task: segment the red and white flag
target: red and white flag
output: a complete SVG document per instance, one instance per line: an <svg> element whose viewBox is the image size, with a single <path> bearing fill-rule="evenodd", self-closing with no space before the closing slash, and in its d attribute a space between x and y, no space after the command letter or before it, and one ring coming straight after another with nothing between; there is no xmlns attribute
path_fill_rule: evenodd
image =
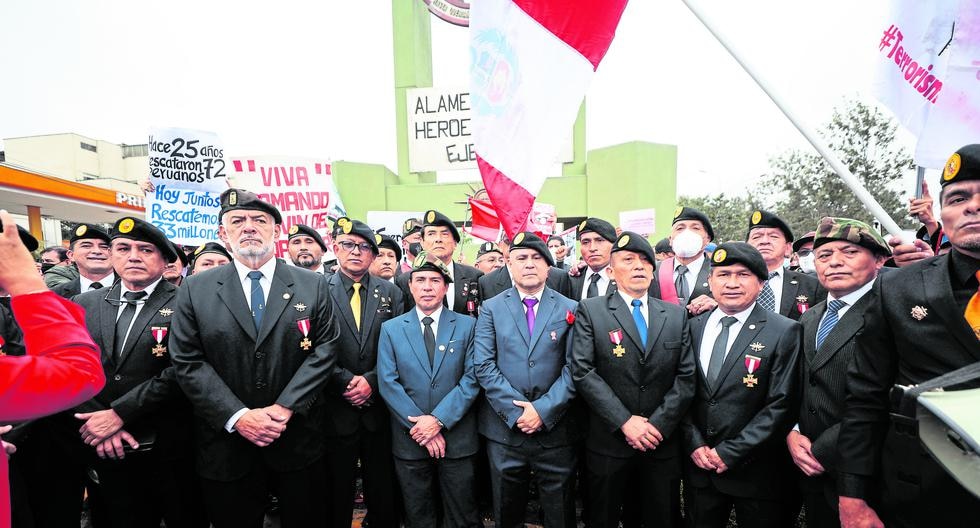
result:
<svg viewBox="0 0 980 528"><path fill-rule="evenodd" d="M608 49L626 4L626 0L481 0L472 4L470 21L471 41L471 103L473 110L473 135L478 164L484 184L501 223L509 238L524 229L535 199L545 180L547 171L574 123L579 107L596 68Z"/></svg>

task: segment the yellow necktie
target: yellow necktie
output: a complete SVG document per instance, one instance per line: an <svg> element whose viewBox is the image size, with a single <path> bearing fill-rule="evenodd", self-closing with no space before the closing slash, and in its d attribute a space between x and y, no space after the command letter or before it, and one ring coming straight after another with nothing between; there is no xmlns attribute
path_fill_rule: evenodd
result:
<svg viewBox="0 0 980 528"><path fill-rule="evenodd" d="M360 328L361 308L361 298L359 292L361 285L358 281L353 284L354 291L350 303L351 309L353 313L356 326L359 332Z"/></svg>
<svg viewBox="0 0 980 528"><path fill-rule="evenodd" d="M974 332L978 339L980 339L980 289L977 290L970 299L964 314L966 320ZM980 282L980 271L976 271L975 275Z"/></svg>

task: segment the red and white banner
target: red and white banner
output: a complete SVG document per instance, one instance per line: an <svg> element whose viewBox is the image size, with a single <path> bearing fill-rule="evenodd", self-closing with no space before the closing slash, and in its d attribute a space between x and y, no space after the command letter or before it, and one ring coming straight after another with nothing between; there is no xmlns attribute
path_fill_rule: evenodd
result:
<svg viewBox="0 0 980 528"><path fill-rule="evenodd" d="M332 259L330 232L333 220L347 214L332 177L330 164L315 159L271 156L231 158L233 185L256 193L259 197L279 209L283 217L282 230L279 242L276 246L276 256L281 257L286 254L289 228L295 224L304 224L315 230L321 235L328 247L324 260Z"/></svg>
<svg viewBox="0 0 980 528"><path fill-rule="evenodd" d="M960 0L892 0L892 10L873 37L878 57L874 91L877 98L894 112L901 123L918 138L914 159L919 166L941 169L951 154L964 145L975 142L980 135L980 30L980 3Z"/></svg>
<svg viewBox="0 0 980 528"><path fill-rule="evenodd" d="M471 43L471 105L473 109L473 132L477 161L483 181L502 226L510 238L524 229L536 197L544 182L548 168L574 123L579 107L596 68L609 48L627 0L482 0L473 4L470 19Z"/></svg>

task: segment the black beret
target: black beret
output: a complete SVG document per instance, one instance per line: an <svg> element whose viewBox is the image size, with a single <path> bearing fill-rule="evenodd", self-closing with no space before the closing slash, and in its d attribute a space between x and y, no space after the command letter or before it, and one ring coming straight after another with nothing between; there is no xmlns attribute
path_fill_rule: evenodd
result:
<svg viewBox="0 0 980 528"><path fill-rule="evenodd" d="M602 219L590 217L579 224L576 235L576 239L581 239L583 234L591 231L596 233L611 243L616 241L616 231L614 226L610 223Z"/></svg>
<svg viewBox="0 0 980 528"><path fill-rule="evenodd" d="M78 240L83 239L100 239L106 242L110 242L110 236L104 229L94 224L79 223L75 227L69 241L71 245Z"/></svg>
<svg viewBox="0 0 980 528"><path fill-rule="evenodd" d="M454 239L457 243L461 240L459 232L453 222L448 217L437 211L433 210L428 210L423 217L423 227L434 226L440 226L449 228L452 234Z"/></svg>
<svg viewBox="0 0 980 528"><path fill-rule="evenodd" d="M288 231L288 239L291 239L297 236L308 236L314 239L316 243L320 246L322 251L326 252L327 248L320 234L309 226L302 224L293 224Z"/></svg>
<svg viewBox="0 0 980 528"><path fill-rule="evenodd" d="M673 250L669 238L664 238L657 242L655 248L655 253L662 253L673 252Z"/></svg>
<svg viewBox="0 0 980 528"><path fill-rule="evenodd" d="M171 244L175 252L183 267L187 267L189 264L190 258L180 245L176 244L171 241Z"/></svg>
<svg viewBox="0 0 980 528"><path fill-rule="evenodd" d="M262 200L254 193L243 189L239 189L232 188L224 191L220 196L220 200L219 223L225 213L234 210L256 210L270 214L273 218L276 224L282 224L282 216L278 209L269 203Z"/></svg>
<svg viewBox="0 0 980 528"><path fill-rule="evenodd" d="M502 256L502 252L499 248L498 245L492 242L485 242L479 246L477 253L477 258L491 252L499 252Z"/></svg>
<svg viewBox="0 0 980 528"><path fill-rule="evenodd" d="M335 223L333 229L333 235L335 239L339 236L344 234L355 235L364 239L372 248L373 255L378 255L378 243L376 237L376 233L366 224L358 220L354 220L347 217L340 217Z"/></svg>
<svg viewBox="0 0 980 528"><path fill-rule="evenodd" d="M653 248L645 237L636 233L628 231L623 231L613 246L611 252L627 251L632 252L644 257L652 264L656 263L655 254Z"/></svg>
<svg viewBox="0 0 980 528"><path fill-rule="evenodd" d="M810 231L797 240L793 242L792 246L793 252L798 252L804 244L814 241L815 231Z"/></svg>
<svg viewBox="0 0 980 528"><path fill-rule="evenodd" d="M774 214L763 210L757 210L752 213L750 219L748 233L757 228L775 228L780 230L783 234L787 242L793 242L793 234L787 223Z"/></svg>
<svg viewBox="0 0 980 528"><path fill-rule="evenodd" d="M121 238L150 243L157 247L168 263L176 261L180 252L166 237L164 233L161 229L150 223L135 217L124 217L116 221L111 231L111 240Z"/></svg>
<svg viewBox="0 0 980 528"><path fill-rule="evenodd" d="M30 253L38 249L39 245L38 241L28 230L24 228L19 225L17 225L18 234L21 241Z"/></svg>
<svg viewBox="0 0 980 528"><path fill-rule="evenodd" d="M411 274L417 271L433 271L441 274L447 283L453 282L450 272L446 264L434 256L423 251L414 259L412 267Z"/></svg>
<svg viewBox="0 0 980 528"><path fill-rule="evenodd" d="M516 249L530 249L539 253L547 263L549 267L554 266L554 260L547 245L542 239L532 232L520 232L515 235L512 241L510 248L511 253Z"/></svg>
<svg viewBox="0 0 980 528"><path fill-rule="evenodd" d="M678 206L675 210L672 225L680 221L689 220L693 220L700 221L702 224L709 237L709 241L714 239L714 233L708 217L699 210L688 207Z"/></svg>
<svg viewBox="0 0 980 528"><path fill-rule="evenodd" d="M202 255L208 253L212 253L222 255L226 257L230 260L234 260L231 255L224 246L223 244L215 242L208 242L196 248L191 259L195 260Z"/></svg>
<svg viewBox="0 0 980 528"><path fill-rule="evenodd" d="M379 248L386 248L394 251L396 255L396 260L401 262L402 256L402 247L396 240L389 236L377 233L375 235L375 240Z"/></svg>
<svg viewBox="0 0 980 528"><path fill-rule="evenodd" d="M962 147L948 159L943 171L941 184L942 188L949 184L961 181L974 180L980 180L980 144L972 144Z"/></svg>
<svg viewBox="0 0 980 528"><path fill-rule="evenodd" d="M416 232L420 232L422 228L422 224L420 220L416 218L410 218L404 221L402 232L402 237L404 238Z"/></svg>
<svg viewBox="0 0 980 528"><path fill-rule="evenodd" d="M762 281L768 280L768 268L761 254L755 247L743 242L726 242L718 246L713 253L711 260L711 268L730 266L737 264L742 264L758 277Z"/></svg>

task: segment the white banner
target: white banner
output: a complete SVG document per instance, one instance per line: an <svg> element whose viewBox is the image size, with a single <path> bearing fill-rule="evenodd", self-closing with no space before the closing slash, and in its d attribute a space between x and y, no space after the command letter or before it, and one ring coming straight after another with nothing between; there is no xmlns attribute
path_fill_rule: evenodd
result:
<svg viewBox="0 0 980 528"><path fill-rule="evenodd" d="M331 227L333 220L347 214L332 177L330 164L319 160L297 157L267 156L263 157L238 157L230 159L235 185L255 193L261 198L278 208L283 218L281 238L276 248L277 257L285 256L289 229L294 224L304 224L317 231L323 238L329 249L332 245ZM325 256L324 260L330 260L331 256Z"/></svg>
<svg viewBox="0 0 980 528"><path fill-rule="evenodd" d="M469 91L465 88L419 88L406 90L408 125L409 166L411 172L422 172L444 170L473 169L477 168L471 133L471 108ZM556 162L569 162L574 159L571 132L562 146Z"/></svg>
<svg viewBox="0 0 980 528"><path fill-rule="evenodd" d="M411 218L421 219L424 212L412 211L368 211L366 223L375 231L383 229L382 233L392 238L401 244L404 222Z"/></svg>
<svg viewBox="0 0 980 528"><path fill-rule="evenodd" d="M952 153L962 146L976 141L980 134L980 34L971 22L980 19L980 3L955 0L934 0L927 2L915 0L893 0L891 13L873 40L877 46L878 60L874 90L877 98L892 110L903 125L918 138L914 161L924 167L941 168Z"/></svg>
<svg viewBox="0 0 980 528"><path fill-rule="evenodd" d="M619 214L619 226L624 231L631 231L644 236L648 237L656 231L655 222L656 209L641 209L641 210L621 211Z"/></svg>
<svg viewBox="0 0 980 528"><path fill-rule="evenodd" d="M146 220L161 228L169 239L178 244L195 245L218 240L218 214L220 206L220 193L227 188L227 173L223 156L223 146L215 133L177 128L153 128L149 137L149 156L150 180L153 190L146 195Z"/></svg>

